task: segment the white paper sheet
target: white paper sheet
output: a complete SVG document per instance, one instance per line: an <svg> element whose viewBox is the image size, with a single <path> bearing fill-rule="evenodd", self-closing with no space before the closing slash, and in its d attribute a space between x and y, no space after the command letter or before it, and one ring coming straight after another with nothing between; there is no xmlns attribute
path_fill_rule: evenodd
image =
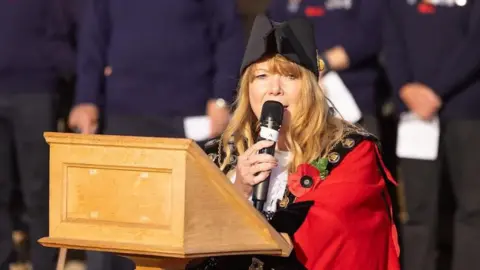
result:
<svg viewBox="0 0 480 270"><path fill-rule="evenodd" d="M184 118L184 126L185 134L187 138L192 139L196 141L201 141L209 139L211 135L211 119L207 116L190 116L192 117L188 117Z"/></svg>
<svg viewBox="0 0 480 270"><path fill-rule="evenodd" d="M354 123L358 122L361 118L362 114L350 91L346 86L343 81L337 73L331 71L322 77L320 82L325 91L326 95L336 110L337 116L341 117L347 121Z"/></svg>
<svg viewBox="0 0 480 270"><path fill-rule="evenodd" d="M425 121L416 116L414 113L409 112L401 114L398 128L396 153L398 157L403 158L426 160L434 160L438 157L438 152L440 136L440 122L438 116L429 121Z"/></svg>

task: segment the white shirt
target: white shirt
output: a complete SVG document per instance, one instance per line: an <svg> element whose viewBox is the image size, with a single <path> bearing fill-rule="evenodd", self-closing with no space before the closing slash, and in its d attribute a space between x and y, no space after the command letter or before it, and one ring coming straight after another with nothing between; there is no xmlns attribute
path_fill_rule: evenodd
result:
<svg viewBox="0 0 480 270"><path fill-rule="evenodd" d="M290 153L285 151L280 151L276 150L275 156L278 160L278 166L272 169L267 197L267 199L264 205L264 211L269 212L275 212L277 208L277 202L283 198L287 184L288 176L288 172L287 167ZM233 184L236 178L236 173L234 173L230 179ZM250 196L249 200L252 201L252 196Z"/></svg>

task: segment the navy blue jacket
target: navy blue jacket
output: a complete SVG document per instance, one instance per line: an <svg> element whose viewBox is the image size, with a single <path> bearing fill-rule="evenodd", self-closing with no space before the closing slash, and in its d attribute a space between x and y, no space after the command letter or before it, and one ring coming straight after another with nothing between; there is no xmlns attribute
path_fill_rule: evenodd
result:
<svg viewBox="0 0 480 270"><path fill-rule="evenodd" d="M385 17L384 30L384 42L385 62L389 78L393 87L397 93L404 84L411 82L418 82L423 83L432 88L444 101L444 106L440 112L440 116L448 118L480 118L480 2L475 0L469 0L465 6L434 6L417 3L411 5L405 0L388 0L389 4ZM405 106L396 95L400 112L407 110Z"/></svg>
<svg viewBox="0 0 480 270"><path fill-rule="evenodd" d="M76 103L93 103L98 105L103 103L102 89L104 86L106 111L115 113L141 115L184 116L205 114L205 106L208 99L220 97L232 102L238 80L240 64L245 45L245 40L241 23L233 0L180 0L170 1L148 0L137 1L125 0L93 0L86 9L79 40L78 74ZM105 66L111 67L111 75L104 76Z"/></svg>
<svg viewBox="0 0 480 270"><path fill-rule="evenodd" d="M386 89L380 89L381 68L378 60L378 56L381 48L381 28L380 24L382 19L383 0L353 0L351 6L334 7L329 0L302 0L297 11L288 9L288 0L273 0L269 10L270 17L274 20L281 21L294 16L304 16L309 17L314 25L317 46L319 54L338 45L344 48L350 58L350 67L343 71L338 72L345 84L350 90L362 112L366 114L373 114L376 108L375 99L377 91ZM350 1L340 1L346 4Z"/></svg>
<svg viewBox="0 0 480 270"><path fill-rule="evenodd" d="M22 93L27 92L54 91L58 80L61 75L68 76L74 72L74 52L68 42L68 29L65 25L65 14L60 0L1 0L0 5L0 92Z"/></svg>
<svg viewBox="0 0 480 270"><path fill-rule="evenodd" d="M71 44L75 51L78 43L79 30L82 23L84 13L86 5L89 2L85 0L65 0L60 2L64 3L63 4L63 8L64 12L63 12L65 19L65 26L68 28L69 40Z"/></svg>

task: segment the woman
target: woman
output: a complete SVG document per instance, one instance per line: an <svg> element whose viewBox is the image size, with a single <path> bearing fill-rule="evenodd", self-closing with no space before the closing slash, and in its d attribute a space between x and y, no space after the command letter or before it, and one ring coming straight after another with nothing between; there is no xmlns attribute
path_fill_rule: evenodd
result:
<svg viewBox="0 0 480 270"><path fill-rule="evenodd" d="M236 187L249 199L252 194L253 186L263 181L270 175L268 196L263 213L277 231L287 233L293 238L294 250L289 258L262 256L251 257L245 256L210 258L194 269L337 269L398 270L398 249L395 227L391 218L391 205L385 185L386 180L392 180L381 159L375 138L331 114L325 97L317 82L319 71L312 26L304 19L297 18L283 23L274 23L264 16L258 16L255 21L241 70L241 77L236 107L230 123L221 138L207 143L206 149L212 159L230 178ZM255 142L259 128L258 122L263 104L270 99L284 104L284 116L278 139L276 155L258 154L258 150L273 145L270 141Z"/></svg>

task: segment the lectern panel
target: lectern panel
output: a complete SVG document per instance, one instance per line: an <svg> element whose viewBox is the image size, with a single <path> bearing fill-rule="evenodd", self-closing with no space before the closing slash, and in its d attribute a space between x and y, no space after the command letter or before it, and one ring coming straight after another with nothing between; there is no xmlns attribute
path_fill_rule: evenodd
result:
<svg viewBox="0 0 480 270"><path fill-rule="evenodd" d="M113 240L118 243L141 244L150 245L154 243L161 249L173 246L179 247L183 244L184 210L185 197L184 193L185 163L185 154L168 149L156 149L151 147L86 144L59 144L51 144L50 169L50 236L61 238L78 239L103 242Z"/></svg>
<svg viewBox="0 0 480 270"><path fill-rule="evenodd" d="M96 166L76 165L66 165L66 204L65 221L86 223L97 222L112 222L118 225L143 225L149 227L167 227L171 224L172 206L172 179L171 170L166 169L160 170L154 170L147 168Z"/></svg>

